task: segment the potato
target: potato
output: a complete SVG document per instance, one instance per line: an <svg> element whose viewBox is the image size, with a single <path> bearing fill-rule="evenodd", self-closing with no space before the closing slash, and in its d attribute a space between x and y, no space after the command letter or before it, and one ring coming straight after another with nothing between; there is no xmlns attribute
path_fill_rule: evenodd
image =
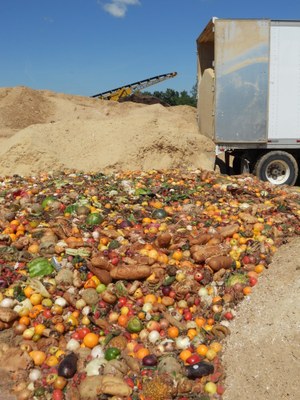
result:
<svg viewBox="0 0 300 400"><path fill-rule="evenodd" d="M8 323L13 321L19 318L19 314L13 310L6 307L0 307L0 321L5 322L3 323Z"/></svg>
<svg viewBox="0 0 300 400"><path fill-rule="evenodd" d="M231 225L223 227L219 227L218 229L218 233L224 238L231 237L236 233L238 232L240 228L238 224L235 224Z"/></svg>
<svg viewBox="0 0 300 400"><path fill-rule="evenodd" d="M100 282L106 285L107 285L112 282L112 278L111 277L110 272L100 268L94 267L90 264L92 263L88 263L87 266L90 271L100 280Z"/></svg>
<svg viewBox="0 0 300 400"><path fill-rule="evenodd" d="M168 232L164 232L160 234L159 234L157 238L157 242L159 246L159 247L164 248L168 247L172 239L172 237L170 233Z"/></svg>
<svg viewBox="0 0 300 400"><path fill-rule="evenodd" d="M87 377L81 382L79 386L80 398L83 400L93 400L97 398L101 394L116 395L114 396L126 397L130 396L133 390L126 384L122 378L109 375L104 375L102 376L91 376Z"/></svg>
<svg viewBox="0 0 300 400"><path fill-rule="evenodd" d="M195 249L191 248L192 256L193 260L199 263L203 262L207 259L214 256L224 254L228 251L224 247L220 245L206 246L200 246L194 245Z"/></svg>
<svg viewBox="0 0 300 400"><path fill-rule="evenodd" d="M95 267L106 270L106 271L110 271L113 267L113 265L108 262L103 256L98 255L91 257L91 263L93 267Z"/></svg>
<svg viewBox="0 0 300 400"><path fill-rule="evenodd" d="M233 262L232 258L228 256L215 256L211 258L205 262L208 264L215 273L221 269L229 269L231 266Z"/></svg>
<svg viewBox="0 0 300 400"><path fill-rule="evenodd" d="M151 275L152 271L151 272L151 267L147 265L137 265L133 266L125 265L121 265L123 266L118 266L111 270L110 273L112 279L130 280L143 279L147 278Z"/></svg>
<svg viewBox="0 0 300 400"><path fill-rule="evenodd" d="M203 245L207 243L207 242L213 238L213 235L208 233L204 233L206 234L201 234L197 237L192 237L189 241L191 246L192 245Z"/></svg>

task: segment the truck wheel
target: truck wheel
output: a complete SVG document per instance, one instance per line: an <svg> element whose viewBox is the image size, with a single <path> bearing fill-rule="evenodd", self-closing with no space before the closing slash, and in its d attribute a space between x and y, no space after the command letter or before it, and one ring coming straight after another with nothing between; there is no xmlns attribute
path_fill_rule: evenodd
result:
<svg viewBox="0 0 300 400"><path fill-rule="evenodd" d="M277 185L281 185L285 184L290 185L294 185L297 179L298 173L298 165L295 159L292 155L287 152L283 151L271 151L260 158L257 162L254 171L255 175L259 178L264 181L268 181L273 184Z"/></svg>

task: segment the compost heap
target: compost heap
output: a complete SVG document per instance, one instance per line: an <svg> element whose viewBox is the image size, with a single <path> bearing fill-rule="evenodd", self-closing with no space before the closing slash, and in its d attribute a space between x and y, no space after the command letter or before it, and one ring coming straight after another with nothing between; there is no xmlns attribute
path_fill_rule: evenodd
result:
<svg viewBox="0 0 300 400"><path fill-rule="evenodd" d="M43 171L54 171L69 168L87 172L122 170L159 169L183 167L212 169L214 158L214 146L210 140L199 134L196 119L196 109L189 106L164 107L160 104L148 105L129 102L123 103L35 90L24 87L0 88L0 173L11 175L15 174L26 175Z"/></svg>
<svg viewBox="0 0 300 400"><path fill-rule="evenodd" d="M8 390L12 399L112 399L166 400L171 399L223 399L225 373L222 361L223 342L230 332L230 323L242 299L248 299L261 274L265 273L277 248L299 233L299 192L284 187L273 187L250 176L227 177L205 171L152 170L145 172L122 172L109 174L59 173L43 174L26 178L17 175L1 179L0 204L0 265L1 269L0 338L1 391Z"/></svg>

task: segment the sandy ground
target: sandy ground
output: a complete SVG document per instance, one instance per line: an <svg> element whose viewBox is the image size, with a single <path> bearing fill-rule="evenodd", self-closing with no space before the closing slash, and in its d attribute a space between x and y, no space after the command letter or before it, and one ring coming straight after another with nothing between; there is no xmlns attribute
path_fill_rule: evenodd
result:
<svg viewBox="0 0 300 400"><path fill-rule="evenodd" d="M121 103L77 96L71 96L45 91L35 91L25 87L0 89L0 175L13 174L28 175L41 171L53 171L59 169L75 169L86 172L108 171L121 169L132 170L162 169L183 167L213 169L214 144L198 132L195 108L187 106L165 107L159 104L148 105L129 102Z"/></svg>
<svg viewBox="0 0 300 400"><path fill-rule="evenodd" d="M300 385L299 381L300 371L300 261L299 257L300 245L300 237L280 248L268 269L260 279L258 284L249 298L243 301L239 307L237 317L230 326L231 334L227 340L223 359L227 375L226 382L226 391L224 395L224 400L235 400L239 399L248 400L281 400L286 399L295 400L300 398Z"/></svg>

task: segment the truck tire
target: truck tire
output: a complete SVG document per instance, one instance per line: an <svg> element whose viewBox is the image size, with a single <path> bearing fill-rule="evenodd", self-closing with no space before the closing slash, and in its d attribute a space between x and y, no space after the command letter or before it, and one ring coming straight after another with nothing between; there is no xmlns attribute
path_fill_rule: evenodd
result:
<svg viewBox="0 0 300 400"><path fill-rule="evenodd" d="M264 181L268 181L273 184L278 185L294 185L297 179L298 175L298 166L297 162L293 156L289 153L284 151L271 151L262 156L257 162L254 169L254 174L260 179Z"/></svg>

